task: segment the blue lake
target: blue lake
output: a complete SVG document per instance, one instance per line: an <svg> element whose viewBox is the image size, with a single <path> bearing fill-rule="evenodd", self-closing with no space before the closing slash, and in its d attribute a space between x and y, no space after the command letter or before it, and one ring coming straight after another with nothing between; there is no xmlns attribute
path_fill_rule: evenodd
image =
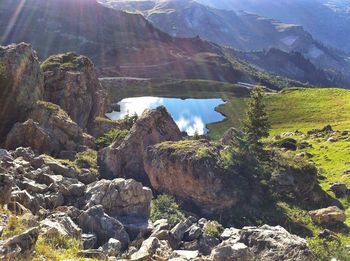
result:
<svg viewBox="0 0 350 261"><path fill-rule="evenodd" d="M106 114L110 119L115 120L123 119L127 114L132 115L134 114L141 115L144 110L150 108L156 108L161 105L166 107L179 127L181 131L186 131L190 135L194 135L196 131L200 135L208 133L207 132L206 124L219 122L225 119L223 115L215 111L215 108L220 105L226 103L221 99L186 99L172 98L150 97L138 97L134 98L127 98L122 100L118 103L120 106L120 111L116 111Z"/></svg>

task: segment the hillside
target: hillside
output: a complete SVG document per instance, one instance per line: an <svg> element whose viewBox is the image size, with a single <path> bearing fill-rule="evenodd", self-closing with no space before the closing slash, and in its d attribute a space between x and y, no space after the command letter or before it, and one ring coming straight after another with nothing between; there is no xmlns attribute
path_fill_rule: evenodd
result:
<svg viewBox="0 0 350 261"><path fill-rule="evenodd" d="M323 77L327 77L331 83L326 85L321 80L320 85L331 87L332 86L339 86L345 82L338 83L332 79L340 75L347 80L345 85L349 85L350 75L350 63L342 53L332 49L315 40L311 34L304 30L302 26L297 25L290 23L284 23L286 20L277 20L243 11L238 12L234 11L217 9L200 4L192 0L140 1L130 0L126 1L110 0L101 0L100 2L119 10L140 13L159 29L173 36L180 37L194 37L198 35L202 38L221 45L237 49L241 51L258 51L267 50L271 48L276 48L288 53L291 52L299 52L316 67L325 71ZM289 70L289 77L296 79L301 79L296 71L295 75ZM270 63L263 66L269 68ZM319 77L315 77L314 81L317 81ZM291 57L291 61L286 61L292 63L293 57ZM298 68L298 70L303 70L303 68Z"/></svg>
<svg viewBox="0 0 350 261"><path fill-rule="evenodd" d="M18 43L24 41L30 43L37 51L40 58L44 58L51 54L70 51L77 52L89 56L97 66L100 75L113 76L130 76L152 78L209 79L230 82L247 81L251 83L262 83L273 88L280 88L280 84L266 73L252 68L248 71L243 71L239 68L234 66L224 55L221 47L198 38L188 39L174 38L158 30L140 15L130 14L105 7L93 0L52 0L48 1L40 0L29 0L22 3L18 0L4 0L0 7L0 32L3 32L0 44ZM264 80L259 79L258 75L264 75ZM237 65L242 61L235 60ZM11 20L15 17L15 23Z"/></svg>
<svg viewBox="0 0 350 261"><path fill-rule="evenodd" d="M282 0L276 1L262 0L258 1L254 0L223 0L219 1L213 0L199 0L197 1L217 8L223 8L231 10L243 10L255 13L264 16L276 19L287 23L291 23L301 25L308 31L318 40L335 48L348 52L350 51L350 46L349 42L350 30L349 26L350 16L348 9L349 5L349 1L345 0L294 0L296 1Z"/></svg>

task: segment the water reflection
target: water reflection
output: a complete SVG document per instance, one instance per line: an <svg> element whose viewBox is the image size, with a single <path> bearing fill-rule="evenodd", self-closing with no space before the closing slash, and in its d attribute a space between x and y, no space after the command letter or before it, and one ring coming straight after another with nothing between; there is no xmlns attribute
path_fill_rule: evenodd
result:
<svg viewBox="0 0 350 261"><path fill-rule="evenodd" d="M124 118L127 114L132 115L134 114L141 115L144 110L148 108L155 108L162 105L165 106L172 116L179 127L181 131L185 131L190 135L194 135L196 131L200 135L207 133L206 124L221 121L225 118L223 115L215 111L215 107L225 102L221 99L185 99L171 98L149 97L138 97L134 98L126 98L119 102L120 108L120 112L115 111L106 115L113 120L118 120Z"/></svg>

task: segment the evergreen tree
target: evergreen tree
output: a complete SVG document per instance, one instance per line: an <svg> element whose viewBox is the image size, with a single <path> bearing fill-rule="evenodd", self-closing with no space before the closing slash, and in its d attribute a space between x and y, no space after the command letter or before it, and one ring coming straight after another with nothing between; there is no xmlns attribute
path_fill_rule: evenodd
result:
<svg viewBox="0 0 350 261"><path fill-rule="evenodd" d="M248 104L248 109L246 118L244 122L244 127L245 139L250 146L255 150L261 149L261 145L259 141L263 138L269 136L270 125L268 119L266 111L266 107L264 103L264 91L261 85L253 88L251 92L251 96L250 100Z"/></svg>

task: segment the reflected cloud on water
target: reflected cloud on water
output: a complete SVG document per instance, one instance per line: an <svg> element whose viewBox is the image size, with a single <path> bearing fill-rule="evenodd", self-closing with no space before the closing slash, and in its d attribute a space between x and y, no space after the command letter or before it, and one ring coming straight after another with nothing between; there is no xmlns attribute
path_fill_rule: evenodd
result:
<svg viewBox="0 0 350 261"><path fill-rule="evenodd" d="M136 114L140 116L144 110L149 108L153 109L159 106L165 106L172 116L181 131L186 131L189 135L193 136L196 132L200 135L207 133L206 124L221 121L224 119L223 115L215 111L215 107L225 102L221 99L186 99L153 97L137 97L135 98L126 98L119 102L120 108L119 112L115 111L107 114L107 117L113 120L123 119L127 115L131 115Z"/></svg>

